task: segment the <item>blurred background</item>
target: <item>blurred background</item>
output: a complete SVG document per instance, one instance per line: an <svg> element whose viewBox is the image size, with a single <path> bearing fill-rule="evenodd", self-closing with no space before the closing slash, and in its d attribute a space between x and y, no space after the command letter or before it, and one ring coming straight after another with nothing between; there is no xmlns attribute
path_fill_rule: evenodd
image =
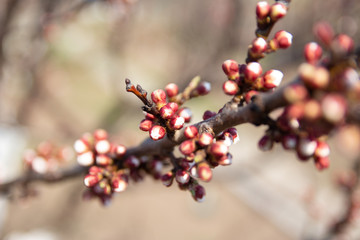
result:
<svg viewBox="0 0 360 240"><path fill-rule="evenodd" d="M212 92L207 96L192 100L185 105L193 110L195 122L200 120L205 110L217 111L229 98L222 93L221 87L225 77L221 69L222 62L227 59L234 59L242 63L246 57L248 44L253 40L256 25L255 8L257 1L225 0L184 0L180 1L148 0L2 0L0 7L0 182L6 182L20 175L23 171L22 154L25 148L34 147L43 140L48 140L59 146L70 145L84 133L100 128L108 130L113 140L128 146L137 145L149 135L138 130L138 124L143 117L140 101L131 94L126 93L124 79L128 78L150 92L173 81L182 89L196 75L212 83ZM311 162L303 163L297 160L293 153L284 151L278 146L269 153L259 152L257 143L266 128L246 124L237 127L241 141L230 148L234 158L232 166L215 168L212 182L204 185L207 191L206 201L200 204L193 201L189 193L181 191L175 186L167 189L159 182L149 178L138 184L131 183L127 191L117 196L109 207L104 207L97 201L84 202L81 198L84 188L81 177L51 185L38 183L33 186L38 192L37 197L25 199L0 198L0 239L185 239L319 239L344 210L344 199L334 180L337 173L350 167L355 155L340 151L336 138L330 141L332 147L331 168L319 173ZM294 34L293 47L270 55L261 62L264 69L279 69L285 73L285 81L291 81L297 73L297 67L303 60L302 50L306 42L313 41L312 26L318 21L329 21L336 31L346 33L359 43L360 4L358 0L293 0L287 17L278 23L273 31L284 29ZM359 239L359 228L354 227L343 239Z"/></svg>

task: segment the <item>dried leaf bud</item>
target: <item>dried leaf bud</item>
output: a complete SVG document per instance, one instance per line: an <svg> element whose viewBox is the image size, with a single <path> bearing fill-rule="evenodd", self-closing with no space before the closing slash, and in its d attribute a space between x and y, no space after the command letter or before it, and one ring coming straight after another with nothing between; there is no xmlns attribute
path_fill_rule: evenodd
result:
<svg viewBox="0 0 360 240"><path fill-rule="evenodd" d="M87 151L82 153L77 156L77 161L79 165L84 166L88 166L93 165L95 160L94 157L94 153L91 151Z"/></svg>
<svg viewBox="0 0 360 240"><path fill-rule="evenodd" d="M102 166L107 166L113 163L113 161L109 156L102 154L100 154L96 156L96 164Z"/></svg>
<svg viewBox="0 0 360 240"><path fill-rule="evenodd" d="M128 184L126 180L127 179L125 179L121 177L116 177L111 180L112 188L115 192L122 192L127 189Z"/></svg>
<svg viewBox="0 0 360 240"><path fill-rule="evenodd" d="M270 7L267 1L260 1L262 2L258 2L256 6L256 12L257 18L262 20L263 19L264 19L269 15L270 11Z"/></svg>
<svg viewBox="0 0 360 240"><path fill-rule="evenodd" d="M75 152L78 154L80 154L90 150L90 148L88 144L85 140L81 139L79 139L75 141L74 146Z"/></svg>
<svg viewBox="0 0 360 240"><path fill-rule="evenodd" d="M342 95L334 93L329 93L331 94L328 94L322 99L321 104L322 113L324 118L329 122L334 124L338 124L344 120L347 109L347 104L345 99Z"/></svg>
<svg viewBox="0 0 360 240"><path fill-rule="evenodd" d="M173 117L174 116L174 112L172 108L167 104L165 105L162 107L161 106L160 112L160 116L164 119L169 119Z"/></svg>
<svg viewBox="0 0 360 240"><path fill-rule="evenodd" d="M94 138L98 141L107 139L108 138L108 134L107 131L106 131L102 129L98 129L96 130L95 130L94 134Z"/></svg>
<svg viewBox="0 0 360 240"><path fill-rule="evenodd" d="M205 198L205 188L202 186L198 184L192 188L191 191L192 196L195 201L199 202L203 202Z"/></svg>
<svg viewBox="0 0 360 240"><path fill-rule="evenodd" d="M166 129L163 127L158 125L154 125L150 130L149 132L150 138L154 140L155 141L162 139L165 135L166 133Z"/></svg>
<svg viewBox="0 0 360 240"><path fill-rule="evenodd" d="M227 145L222 141L218 141L216 142L211 144L210 149L210 153L215 156L215 158L219 159L220 158L227 154L229 149Z"/></svg>
<svg viewBox="0 0 360 240"><path fill-rule="evenodd" d="M111 146L109 141L107 140L99 140L101 141L97 141L95 145L95 149L97 153L102 154L106 154L110 152L110 150Z"/></svg>
<svg viewBox="0 0 360 240"><path fill-rule="evenodd" d="M333 49L337 54L344 55L351 53L354 49L354 42L352 38L347 35L343 34L339 34L339 35L335 37L332 47Z"/></svg>
<svg viewBox="0 0 360 240"><path fill-rule="evenodd" d="M308 92L306 88L302 85L298 84L294 84L294 85L287 86L284 91L284 96L286 100L290 103L294 103L297 102L302 101L308 97Z"/></svg>
<svg viewBox="0 0 360 240"><path fill-rule="evenodd" d="M315 42L311 42L307 44L306 44L304 48L304 55L307 62L311 64L316 64L320 59L322 55L322 51L323 53L321 46Z"/></svg>
<svg viewBox="0 0 360 240"><path fill-rule="evenodd" d="M254 54L260 54L264 53L267 49L268 46L266 40L264 38L260 37L253 40L252 45L250 49L250 51Z"/></svg>
<svg viewBox="0 0 360 240"><path fill-rule="evenodd" d="M264 151L268 151L272 149L274 144L274 141L271 136L267 135L265 135L259 140L258 144L258 148L259 146L260 150Z"/></svg>
<svg viewBox="0 0 360 240"><path fill-rule="evenodd" d="M314 160L316 168L321 171L322 170L323 170L329 167L330 163L330 161L328 157L316 157Z"/></svg>
<svg viewBox="0 0 360 240"><path fill-rule="evenodd" d="M198 133L198 129L195 126L191 125L193 126L189 126L185 128L184 133L185 137L188 139L192 139L196 137Z"/></svg>
<svg viewBox="0 0 360 240"><path fill-rule="evenodd" d="M296 135L288 134L290 135L286 135L282 137L281 141L283 148L287 150L294 149L296 148L297 144L297 139Z"/></svg>
<svg viewBox="0 0 360 240"><path fill-rule="evenodd" d="M232 80L236 80L238 79L240 75L239 74L239 64L234 60L229 59L231 60L227 60L222 64L222 68L224 72L228 77L228 79Z"/></svg>
<svg viewBox="0 0 360 240"><path fill-rule="evenodd" d="M143 131L148 131L152 128L153 124L153 122L151 120L145 119L141 121L139 125L139 128Z"/></svg>
<svg viewBox="0 0 360 240"><path fill-rule="evenodd" d="M170 187L172 184L174 177L173 173L171 172L173 171L169 171L169 172L163 175L162 174L161 180L163 184L167 187Z"/></svg>
<svg viewBox="0 0 360 240"><path fill-rule="evenodd" d="M284 76L282 72L277 70L270 70L266 72L263 77L264 79L264 87L267 89L272 89L279 86L282 80L283 76Z"/></svg>
<svg viewBox="0 0 360 240"><path fill-rule="evenodd" d="M238 84L234 81L230 80L226 81L225 81L222 87L223 87L223 90L225 94L230 95L235 95L239 90Z"/></svg>
<svg viewBox="0 0 360 240"><path fill-rule="evenodd" d="M190 122L192 117L192 113L190 109L185 107L186 108L182 108L178 111L178 115L184 118L184 119L186 123Z"/></svg>
<svg viewBox="0 0 360 240"><path fill-rule="evenodd" d="M227 166L232 164L232 160L233 158L231 154L229 153L228 153L219 159L218 160L218 164L222 165L223 166Z"/></svg>
<svg viewBox="0 0 360 240"><path fill-rule="evenodd" d="M173 118L170 121L170 127L175 130L179 130L180 129L184 126L185 120L184 118L180 116L177 116Z"/></svg>
<svg viewBox="0 0 360 240"><path fill-rule="evenodd" d="M156 104L164 104L166 101L166 95L165 91L161 89L158 89L156 90L151 93L151 97L152 101Z"/></svg>
<svg viewBox="0 0 360 240"><path fill-rule="evenodd" d="M262 69L261 65L257 62L250 62L246 67L244 71L244 74L247 82L252 83L259 77L260 77L262 73Z"/></svg>
<svg viewBox="0 0 360 240"><path fill-rule="evenodd" d="M97 175L87 174L84 178L84 182L85 186L90 188L91 187L95 186L101 179L102 178L101 176L103 175Z"/></svg>
<svg viewBox="0 0 360 240"><path fill-rule="evenodd" d="M200 96L207 95L211 90L211 84L208 82L201 82L196 89L196 91Z"/></svg>
<svg viewBox="0 0 360 240"><path fill-rule="evenodd" d="M166 93L169 98L176 96L179 92L179 90L178 86L174 83L170 83L166 85L165 89Z"/></svg>
<svg viewBox="0 0 360 240"><path fill-rule="evenodd" d="M309 138L300 138L297 145L297 153L298 157L302 160L306 160L313 156L315 152L317 146L317 142L316 141Z"/></svg>
<svg viewBox="0 0 360 240"><path fill-rule="evenodd" d="M197 174L199 178L203 181L208 182L212 179L212 170L211 170L209 165L205 162L200 162L197 166Z"/></svg>
<svg viewBox="0 0 360 240"><path fill-rule="evenodd" d="M205 132L201 134L199 138L198 142L200 146L205 146L210 145L213 141L213 136L209 133Z"/></svg>
<svg viewBox="0 0 360 240"><path fill-rule="evenodd" d="M245 99L246 103L250 103L252 99L252 97L258 94L259 92L254 90L250 90L252 91L247 92L245 96Z"/></svg>
<svg viewBox="0 0 360 240"><path fill-rule="evenodd" d="M216 115L216 112L211 112L213 111L206 110L204 113L202 118L204 119L202 120L206 120Z"/></svg>
<svg viewBox="0 0 360 240"><path fill-rule="evenodd" d="M279 49L280 48L285 49L291 46L292 42L292 38L293 38L292 34L283 30L279 31L275 34L274 39L277 41Z"/></svg>
<svg viewBox="0 0 360 240"><path fill-rule="evenodd" d="M270 14L269 14L272 21L276 21L282 18L286 15L287 11L287 7L284 4L280 3L275 3L277 4L273 4L270 9Z"/></svg>
<svg viewBox="0 0 360 240"><path fill-rule="evenodd" d="M132 155L127 158L126 159L124 163L126 167L127 166L129 168L136 168L140 166L140 160L136 157L133 155Z"/></svg>
<svg viewBox="0 0 360 240"><path fill-rule="evenodd" d="M189 182L190 178L190 176L188 172L180 169L176 171L176 177L175 177L177 182L181 184L185 184Z"/></svg>
<svg viewBox="0 0 360 240"><path fill-rule="evenodd" d="M196 145L194 140L187 140L183 142L182 142L179 147L180 152L185 155L189 155L195 151L196 149Z"/></svg>

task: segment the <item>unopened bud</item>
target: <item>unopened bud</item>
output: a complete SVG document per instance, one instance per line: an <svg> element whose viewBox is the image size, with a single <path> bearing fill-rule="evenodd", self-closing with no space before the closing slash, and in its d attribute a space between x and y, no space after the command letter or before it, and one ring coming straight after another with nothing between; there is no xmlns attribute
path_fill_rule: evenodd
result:
<svg viewBox="0 0 360 240"><path fill-rule="evenodd" d="M192 125L193 126L189 126L185 128L184 133L185 137L188 139L192 139L196 137L198 133L198 131L196 127Z"/></svg>
<svg viewBox="0 0 360 240"><path fill-rule="evenodd" d="M178 86L174 83L170 83L166 85L165 89L166 93L169 98L176 96L178 94L179 90Z"/></svg>
<svg viewBox="0 0 360 240"><path fill-rule="evenodd" d="M261 76L262 72L262 68L260 64L257 62L250 62L246 67L244 71L244 74L246 79L249 83L253 83L257 78Z"/></svg>
<svg viewBox="0 0 360 240"><path fill-rule="evenodd" d="M240 75L239 74L239 64L234 60L229 59L231 60L227 60L222 64L222 68L225 73L228 77L228 79L232 80L236 80L238 79Z"/></svg>
<svg viewBox="0 0 360 240"><path fill-rule="evenodd" d="M192 117L192 113L190 109L188 108L182 108L178 111L178 115L184 118L184 119L186 123L190 122Z"/></svg>
<svg viewBox="0 0 360 240"><path fill-rule="evenodd" d="M205 132L201 134L199 138L198 142L200 146L205 146L210 145L213 141L213 136L209 133Z"/></svg>
<svg viewBox="0 0 360 240"><path fill-rule="evenodd" d="M285 5L281 3L276 3L272 5L270 9L270 17L272 21L276 21L282 18L286 15L287 11L287 9Z"/></svg>
<svg viewBox="0 0 360 240"><path fill-rule="evenodd" d="M267 49L267 43L265 39L261 37L260 37L253 40L252 45L250 49L250 51L254 54L260 54L264 53Z"/></svg>
<svg viewBox="0 0 360 240"><path fill-rule="evenodd" d="M278 70L270 70L266 72L263 77L264 79L264 87L267 89L272 89L279 86L282 80L283 76L284 76L282 72Z"/></svg>
<svg viewBox="0 0 360 240"><path fill-rule="evenodd" d="M279 49L280 48L285 49L291 46L292 42L292 38L293 38L292 34L283 30L279 31L275 34L274 39L277 41Z"/></svg>
<svg viewBox="0 0 360 240"><path fill-rule="evenodd" d="M307 44L306 44L304 48L304 55L307 62L311 64L316 64L320 59L322 55L322 49L320 45L315 42L311 42Z"/></svg>
<svg viewBox="0 0 360 240"><path fill-rule="evenodd" d="M180 129L184 126L185 120L184 118L180 116L177 116L173 118L170 121L170 127L175 130L179 130Z"/></svg>
<svg viewBox="0 0 360 240"><path fill-rule="evenodd" d="M156 141L161 139L165 136L166 132L166 129L163 127L158 125L154 125L150 130L149 132L150 138Z"/></svg>
<svg viewBox="0 0 360 240"><path fill-rule="evenodd" d="M153 124L153 122L151 120L145 119L141 121L139 125L139 128L143 131L148 131L152 128Z"/></svg>
<svg viewBox="0 0 360 240"><path fill-rule="evenodd" d="M151 94L152 101L156 104L164 104L166 101L166 94L162 89L158 89L154 91Z"/></svg>
<svg viewBox="0 0 360 240"><path fill-rule="evenodd" d="M325 119L329 122L335 124L337 124L343 121L345 117L347 106L347 104L345 98L341 95L335 93L332 93L328 94L322 99L321 104L322 113Z"/></svg>
<svg viewBox="0 0 360 240"><path fill-rule="evenodd" d="M225 94L230 95L235 95L239 90L238 84L234 81L230 80L226 81L225 81L222 87L223 87L223 90Z"/></svg>
<svg viewBox="0 0 360 240"><path fill-rule="evenodd" d="M196 145L194 140L187 140L183 142L182 142L179 147L180 152L185 155L189 155L195 151L196 149Z"/></svg>
<svg viewBox="0 0 360 240"><path fill-rule="evenodd" d="M256 6L256 14L258 19L263 19L267 17L269 15L270 11L270 7L267 1L260 1L262 2L258 2Z"/></svg>
<svg viewBox="0 0 360 240"><path fill-rule="evenodd" d="M197 174L199 178L203 181L208 182L211 180L212 176L212 170L211 170L209 165L205 162L202 162L197 165Z"/></svg>
<svg viewBox="0 0 360 240"><path fill-rule="evenodd" d="M175 177L177 182L181 184L185 184L189 182L190 178L190 176L188 172L180 169L176 171L176 177Z"/></svg>

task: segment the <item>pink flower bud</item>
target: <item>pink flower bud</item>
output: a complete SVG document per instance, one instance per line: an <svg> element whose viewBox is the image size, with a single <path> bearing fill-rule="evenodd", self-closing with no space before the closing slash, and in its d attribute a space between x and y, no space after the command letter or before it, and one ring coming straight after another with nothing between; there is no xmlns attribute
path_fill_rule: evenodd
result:
<svg viewBox="0 0 360 240"><path fill-rule="evenodd" d="M223 70L230 80L236 80L238 79L240 75L239 74L239 64L234 60L227 60L222 64L222 68Z"/></svg>
<svg viewBox="0 0 360 240"><path fill-rule="evenodd" d="M90 148L88 144L85 140L81 139L79 139L75 141L74 146L75 152L79 154L83 153L90 150Z"/></svg>
<svg viewBox="0 0 360 240"><path fill-rule="evenodd" d="M104 171L103 168L101 168L97 166L91 166L89 169L89 174L96 175L102 175L103 171Z"/></svg>
<svg viewBox="0 0 360 240"><path fill-rule="evenodd" d="M208 82L201 82L196 89L197 93L202 96L205 95L207 95L211 90L211 84Z"/></svg>
<svg viewBox="0 0 360 240"><path fill-rule="evenodd" d="M329 84L330 80L330 74L328 70L326 68L322 67L317 67L313 65L306 63L304 63L300 65L299 69L299 73L301 78L307 86L308 86L315 89L322 89L326 88Z"/></svg>
<svg viewBox="0 0 360 240"><path fill-rule="evenodd" d="M189 173L183 170L180 169L176 171L176 181L181 184L185 184L189 182L190 178L190 177Z"/></svg>
<svg viewBox="0 0 360 240"><path fill-rule="evenodd" d="M332 27L326 22L320 22L315 25L313 30L316 37L321 41L327 46L329 46L332 41L334 37L334 32Z"/></svg>
<svg viewBox="0 0 360 240"><path fill-rule="evenodd" d="M113 145L112 145L111 149L111 153L115 155L116 157L120 157L124 155L125 155L126 151L126 147L124 145L120 144L115 144Z"/></svg>
<svg viewBox="0 0 360 240"><path fill-rule="evenodd" d="M108 134L105 130L101 129L97 129L96 131L95 129L94 136L94 137L97 141L106 139L108 138Z"/></svg>
<svg viewBox="0 0 360 240"><path fill-rule="evenodd" d="M250 103L253 96L258 94L259 92L254 90L250 90L250 91L246 93L245 98L246 103Z"/></svg>
<svg viewBox="0 0 360 240"><path fill-rule="evenodd" d="M170 127L175 130L179 130L180 129L184 126L185 120L183 117L177 116L173 118L170 121Z"/></svg>
<svg viewBox="0 0 360 240"><path fill-rule="evenodd" d="M211 170L209 165L205 162L202 162L197 165L197 174L199 178L203 181L208 182L212 179L212 170Z"/></svg>
<svg viewBox="0 0 360 240"><path fill-rule="evenodd" d="M268 46L266 40L264 38L260 37L253 40L252 45L252 47L250 49L251 52L255 54L260 54L264 53L267 49Z"/></svg>
<svg viewBox="0 0 360 240"><path fill-rule="evenodd" d="M160 103L161 104L165 103L166 101L166 94L162 89L158 89L154 91L151 94L152 101L156 104Z"/></svg>
<svg viewBox="0 0 360 240"><path fill-rule="evenodd" d="M192 117L192 113L190 109L185 107L186 108L182 108L178 111L178 115L181 117L183 117L186 123L190 122Z"/></svg>
<svg viewBox="0 0 360 240"><path fill-rule="evenodd" d="M316 100L314 99L310 99L312 100L307 100L304 105L304 118L311 121L315 120L320 118L322 114L320 103Z"/></svg>
<svg viewBox="0 0 360 240"><path fill-rule="evenodd" d="M154 140L155 141L162 139L165 135L166 133L166 129L163 127L158 125L154 125L150 130L149 132L150 138Z"/></svg>
<svg viewBox="0 0 360 240"><path fill-rule="evenodd" d="M167 173L163 175L162 174L161 180L163 184L167 187L170 187L172 184L174 177L173 173L171 171Z"/></svg>
<svg viewBox="0 0 360 240"><path fill-rule="evenodd" d="M87 174L84 178L84 182L85 186L90 188L91 187L95 186L101 179L101 177L98 177L102 175L97 175Z"/></svg>
<svg viewBox="0 0 360 240"><path fill-rule="evenodd" d="M317 142L316 141L309 138L300 138L297 145L297 153L298 157L302 160L306 160L313 156L315 152L317 146Z"/></svg>
<svg viewBox="0 0 360 240"><path fill-rule="evenodd" d="M286 100L290 103L294 103L300 101L302 101L308 97L308 92L306 88L303 85L297 84L293 85L291 85L286 87L284 91L284 96Z"/></svg>
<svg viewBox="0 0 360 240"><path fill-rule="evenodd" d="M166 85L165 89L166 93L169 98L176 96L178 94L179 90L178 86L174 83L168 83L170 84Z"/></svg>
<svg viewBox="0 0 360 240"><path fill-rule="evenodd" d="M311 64L316 64L320 59L322 55L322 51L323 53L321 46L315 42L311 42L307 44L306 44L304 48L304 55L307 62Z"/></svg>
<svg viewBox="0 0 360 240"><path fill-rule="evenodd" d="M192 139L196 137L198 133L198 129L195 126L191 125L193 126L189 126L185 128L184 133L185 137L188 139Z"/></svg>
<svg viewBox="0 0 360 240"><path fill-rule="evenodd" d="M264 87L267 89L272 89L279 86L282 80L283 76L284 76L282 72L277 70L270 70L266 72L263 77L264 79Z"/></svg>
<svg viewBox="0 0 360 240"><path fill-rule="evenodd" d="M147 112L145 117L147 120L151 120L151 121L155 120L155 116L152 114L148 113Z"/></svg>
<svg viewBox="0 0 360 240"><path fill-rule="evenodd" d="M279 49L280 48L285 49L291 46L292 42L292 38L293 38L292 34L289 33L283 30L282 30L280 31L279 31L275 34L274 39L277 41Z"/></svg>
<svg viewBox="0 0 360 240"><path fill-rule="evenodd" d="M273 4L270 9L270 17L272 21L276 21L282 18L286 15L287 11L287 7L284 4L280 3L275 3L277 4Z"/></svg>
<svg viewBox="0 0 360 240"><path fill-rule="evenodd" d="M170 102L166 104L169 106L172 110L173 108L174 113L177 112L178 108L179 107L177 103L173 102Z"/></svg>
<svg viewBox="0 0 360 240"><path fill-rule="evenodd" d="M222 157L228 153L228 146L222 141L218 141L216 142L211 144L210 149L210 153L213 155L218 159Z"/></svg>
<svg viewBox="0 0 360 240"><path fill-rule="evenodd" d="M142 131L148 131L152 128L153 124L153 122L151 120L145 119L141 121L139 127Z"/></svg>
<svg viewBox="0 0 360 240"><path fill-rule="evenodd" d="M200 146L205 146L210 145L213 141L213 136L209 133L205 132L201 134L199 138L198 142Z"/></svg>
<svg viewBox="0 0 360 240"><path fill-rule="evenodd" d="M128 182L124 178L120 177L116 177L111 180L112 185L112 189L116 192L124 192L122 191L126 190L127 186L128 186Z"/></svg>
<svg viewBox="0 0 360 240"><path fill-rule="evenodd" d="M127 158L126 159L124 163L126 167L131 168L136 168L140 166L140 162L139 158L136 157L132 155Z"/></svg>
<svg viewBox="0 0 360 240"><path fill-rule="evenodd" d="M315 149L314 157L321 158L328 157L330 154L330 148L328 144L326 142L322 141L318 141L317 144L316 151Z"/></svg>
<svg viewBox="0 0 360 240"><path fill-rule="evenodd" d="M262 68L260 64L257 62L250 62L246 67L244 71L244 74L246 79L249 83L253 83L257 78L261 76L262 72Z"/></svg>
<svg viewBox="0 0 360 240"><path fill-rule="evenodd" d="M113 162L113 161L109 156L102 154L100 154L96 156L96 164L102 166L107 166L112 164Z"/></svg>
<svg viewBox="0 0 360 240"><path fill-rule="evenodd" d="M259 146L260 150L264 151L268 151L272 149L273 147L274 142L272 138L269 135L265 135L259 140L258 144L258 148Z"/></svg>
<svg viewBox="0 0 360 240"><path fill-rule="evenodd" d="M256 6L256 14L258 19L263 19L267 17L269 15L270 11L270 7L267 1L260 1L262 2L258 2Z"/></svg>
<svg viewBox="0 0 360 240"><path fill-rule="evenodd" d="M107 140L100 140L95 143L95 149L97 153L102 154L106 154L110 152L110 150L111 146L109 141Z"/></svg>
<svg viewBox="0 0 360 240"><path fill-rule="evenodd" d="M161 117L164 119L169 119L173 117L174 116L174 112L172 108L167 104L165 105L162 107L161 106L160 113Z"/></svg>
<svg viewBox="0 0 360 240"><path fill-rule="evenodd" d="M196 149L196 145L194 140L187 140L183 142L182 142L179 147L180 152L185 155L189 155L195 151Z"/></svg>
<svg viewBox="0 0 360 240"><path fill-rule="evenodd" d="M235 95L239 90L238 84L235 82L231 80L227 80L229 81L225 81L222 87L223 87L223 90L225 94L230 95Z"/></svg>
<svg viewBox="0 0 360 240"><path fill-rule="evenodd" d="M232 160L233 158L231 154L229 153L226 154L228 155L225 155L219 159L218 158L218 163L223 166L227 166L232 164Z"/></svg>
<svg viewBox="0 0 360 240"><path fill-rule="evenodd" d="M342 95L334 93L329 93L331 94L328 94L322 99L321 104L322 113L324 118L329 122L335 124L337 124L343 121L345 117L347 108L347 104L346 101Z"/></svg>
<svg viewBox="0 0 360 240"><path fill-rule="evenodd" d="M216 112L213 112L208 110L204 112L203 116L203 120L206 120L216 115Z"/></svg>
<svg viewBox="0 0 360 240"><path fill-rule="evenodd" d="M321 171L322 170L323 170L329 167L330 163L329 158L327 157L317 157L314 159L316 168Z"/></svg>
<svg viewBox="0 0 360 240"><path fill-rule="evenodd" d="M351 53L354 49L354 42L352 38L347 35L343 34L340 34L334 38L333 47L336 53L341 54L347 54Z"/></svg>
<svg viewBox="0 0 360 240"><path fill-rule="evenodd" d="M92 151L87 151L82 153L77 156L77 161L79 165L84 166L89 166L93 164L94 164L94 155Z"/></svg>
<svg viewBox="0 0 360 240"><path fill-rule="evenodd" d="M203 202L205 198L205 188L200 185L196 185L196 186L192 188L191 193L194 200L198 202Z"/></svg>

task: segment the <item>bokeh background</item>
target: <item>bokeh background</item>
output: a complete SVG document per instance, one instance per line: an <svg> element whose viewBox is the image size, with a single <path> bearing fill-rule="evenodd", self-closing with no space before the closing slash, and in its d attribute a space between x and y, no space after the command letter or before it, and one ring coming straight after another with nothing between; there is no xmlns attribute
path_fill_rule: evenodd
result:
<svg viewBox="0 0 360 240"><path fill-rule="evenodd" d="M221 68L222 61L232 58L242 63L246 56L248 44L254 39L256 1L234 0L187 0L177 1L155 0L2 0L0 4L0 39L2 46L0 52L0 182L7 182L22 173L22 153L26 147L33 147L43 140L48 140L59 146L70 145L82 134L100 128L109 130L112 139L127 146L134 146L146 138L147 134L138 130L138 124L143 117L140 101L125 91L124 79L128 78L150 92L174 81L182 88L196 75L212 83L212 92L204 97L192 100L186 104L193 109L194 122L200 120L204 110L218 111L229 98L222 93L221 86L225 78ZM269 154L257 150L257 142L266 128L245 124L238 127L240 142L230 148L234 156L233 166L215 168L212 182L205 184L207 195L205 202L200 204L193 201L189 193L180 191L175 185L168 189L150 178L139 184L131 184L126 192L117 195L109 207L104 207L97 201L84 202L81 198L84 188L81 177L52 185L37 183L33 186L38 192L38 196L26 199L2 197L0 203L0 235L2 239L185 239L320 239L329 227L344 210L344 199L334 180L337 172L350 167L355 156L340 151L336 139L329 141L333 147L331 168L319 174L311 162L303 163L296 160L294 154L276 147ZM286 82L296 77L297 67L303 60L302 49L307 42L313 41L312 28L317 21L328 21L339 32L347 33L359 43L360 4L359 0L293 0L288 15L275 26L274 32L283 29L293 33L293 47L270 55L261 62L264 69L278 69L284 72ZM358 239L358 228L354 227L344 239Z"/></svg>

